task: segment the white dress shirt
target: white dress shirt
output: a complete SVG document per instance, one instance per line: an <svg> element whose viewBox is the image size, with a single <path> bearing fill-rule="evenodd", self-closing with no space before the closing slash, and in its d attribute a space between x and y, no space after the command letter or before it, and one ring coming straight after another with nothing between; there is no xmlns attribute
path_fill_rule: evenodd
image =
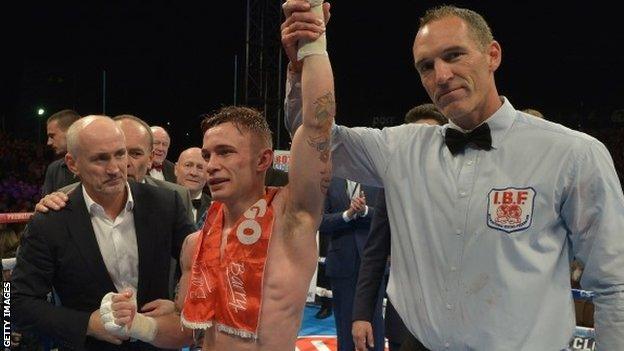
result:
<svg viewBox="0 0 624 351"><path fill-rule="evenodd" d="M198 218L197 215L197 213L198 209L197 209L193 206L191 206L192 211L193 215L193 218ZM191 200L201 200L202 194L202 192L200 192L198 196Z"/></svg>
<svg viewBox="0 0 624 351"><path fill-rule="evenodd" d="M91 217L91 221L102 257L108 272L117 290L120 291L124 288L131 287L136 291L138 287L138 251L133 211L134 204L132 194L128 185L126 185L128 195L126 203L123 209L115 219L111 220L104 211L104 208L93 200L87 193L83 186L82 189L87 209Z"/></svg>
<svg viewBox="0 0 624 351"><path fill-rule="evenodd" d="M154 178L157 179L162 180L164 181L165 179L164 174L162 170L158 170L154 168L153 168L149 171L149 175Z"/></svg>
<svg viewBox="0 0 624 351"><path fill-rule="evenodd" d="M385 189L391 232L392 262L387 294L408 328L428 348L434 350L559 350L567 348L575 326L569 266L572 255L586 264L581 286L595 292L597 347L603 350L624 350L624 197L610 155L602 143L590 136L517 111L506 98L503 105L487 122L492 132L492 151L469 148L453 157L443 141L446 127L411 124L382 129L333 127L333 175ZM286 98L287 124L292 134L301 121L299 81L291 76Z"/></svg>
<svg viewBox="0 0 624 351"><path fill-rule="evenodd" d="M361 193L361 185L353 180L346 179L346 185L347 183L346 189L347 197L351 200L356 199L354 198L360 197ZM368 207L366 204L365 207L364 214L354 213L353 217L348 217L348 210L345 210L342 215L342 217L345 222L349 222L360 217L365 217L368 213Z"/></svg>

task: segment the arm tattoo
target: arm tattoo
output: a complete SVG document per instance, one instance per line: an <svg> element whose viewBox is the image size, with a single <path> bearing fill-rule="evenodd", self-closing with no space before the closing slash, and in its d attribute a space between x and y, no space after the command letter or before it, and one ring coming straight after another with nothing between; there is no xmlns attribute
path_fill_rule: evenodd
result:
<svg viewBox="0 0 624 351"><path fill-rule="evenodd" d="M325 134L320 135L315 137L309 137L307 142L309 146L318 151L319 155L319 159L323 164L323 168L320 172L320 190L323 195L326 195L329 184L331 178L330 145L331 144L329 136Z"/></svg>
<svg viewBox="0 0 624 351"><path fill-rule="evenodd" d="M335 105L334 94L330 91L323 95L318 98L314 103L315 118L319 123L324 124L331 120L335 114Z"/></svg>
<svg viewBox="0 0 624 351"><path fill-rule="evenodd" d="M309 146L313 148L319 152L319 158L321 162L326 163L329 161L330 151L330 141L327 135L320 135L315 137L309 137L307 142Z"/></svg>

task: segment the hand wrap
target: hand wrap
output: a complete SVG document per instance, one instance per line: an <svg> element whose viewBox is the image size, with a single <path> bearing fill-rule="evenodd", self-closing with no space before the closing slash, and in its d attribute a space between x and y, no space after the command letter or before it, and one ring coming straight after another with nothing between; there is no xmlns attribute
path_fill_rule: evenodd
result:
<svg viewBox="0 0 624 351"><path fill-rule="evenodd" d="M298 45L297 60L300 61L306 57L312 55L327 55L326 44L326 36L324 32L319 38L313 41L303 39L299 41ZM323 6L323 0L309 0L310 5L312 13L316 15L316 17L322 21L324 21Z"/></svg>

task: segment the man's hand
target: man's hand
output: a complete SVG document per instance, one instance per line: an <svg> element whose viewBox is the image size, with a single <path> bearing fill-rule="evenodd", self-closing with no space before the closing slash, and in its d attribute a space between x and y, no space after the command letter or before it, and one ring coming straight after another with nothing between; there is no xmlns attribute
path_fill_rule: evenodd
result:
<svg viewBox="0 0 624 351"><path fill-rule="evenodd" d="M133 297L133 290L127 289L119 293L107 293L102 300L100 308L101 318L104 324L106 330L114 334L122 336L128 336L126 325L131 326L137 309L136 301Z"/></svg>
<svg viewBox="0 0 624 351"><path fill-rule="evenodd" d="M300 39L317 40L325 31L325 27L329 20L330 16L330 3L323 3L324 22L318 19L310 10L310 4L305 0L290 0L285 2L282 6L286 19L281 26L281 40L285 51L290 61L290 68L297 72L301 70L302 64L297 58L298 43Z"/></svg>
<svg viewBox="0 0 624 351"><path fill-rule="evenodd" d="M68 200L68 196L64 193L60 192L54 192L49 194L44 197L37 203L35 207L35 211L43 213L47 213L51 209L57 211L65 207Z"/></svg>
<svg viewBox="0 0 624 351"><path fill-rule="evenodd" d="M107 330L114 334L126 336L150 343L155 339L158 328L156 320L152 317L137 313L137 304L134 290L130 289L125 289L120 293L108 293L102 300L100 309L101 313L101 317Z"/></svg>
<svg viewBox="0 0 624 351"><path fill-rule="evenodd" d="M352 206L355 210L357 215L360 216L364 216L364 215L366 211L366 198L365 198L363 193L361 193L361 196L357 197L352 200Z"/></svg>
<svg viewBox="0 0 624 351"><path fill-rule="evenodd" d="M371 322L358 320L352 323L352 333L353 339L355 346L355 351L366 351L370 348L374 348L374 340Z"/></svg>
<svg viewBox="0 0 624 351"><path fill-rule="evenodd" d="M172 313L176 311L175 303L172 300L158 299L145 304L141 309L141 313L146 316L155 317L165 315Z"/></svg>
<svg viewBox="0 0 624 351"><path fill-rule="evenodd" d="M352 220L357 216L357 210L353 201L351 201L350 207L346 210L346 214L349 219Z"/></svg>
<svg viewBox="0 0 624 351"><path fill-rule="evenodd" d="M116 345L120 345L124 341L129 338L126 336L122 336L114 335L106 330L102 321L99 308L91 314L88 324L87 335Z"/></svg>

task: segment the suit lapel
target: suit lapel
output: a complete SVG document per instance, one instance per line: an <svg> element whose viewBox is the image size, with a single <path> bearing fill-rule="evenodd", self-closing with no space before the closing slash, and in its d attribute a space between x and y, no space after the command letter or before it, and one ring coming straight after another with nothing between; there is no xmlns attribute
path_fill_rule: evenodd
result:
<svg viewBox="0 0 624 351"><path fill-rule="evenodd" d="M374 207L376 205L377 197L379 193L379 188L377 188L365 185L361 185L361 188L365 195L366 199L367 206L372 206Z"/></svg>
<svg viewBox="0 0 624 351"><path fill-rule="evenodd" d="M196 217L196 224L208 208L211 202L211 201L210 197L206 194L202 192L201 199L201 204Z"/></svg>
<svg viewBox="0 0 624 351"><path fill-rule="evenodd" d="M340 195L338 195L339 206L336 208L341 209L341 208L348 209L350 206L351 202L349 197L347 193L347 182L345 179L339 178L334 178L338 180L336 185L338 189L336 189L335 193Z"/></svg>
<svg viewBox="0 0 624 351"><path fill-rule="evenodd" d="M163 165L163 174L165 178L166 181L176 182L173 180L176 178L175 175L174 167L173 163L167 160L164 160Z"/></svg>
<svg viewBox="0 0 624 351"><path fill-rule="evenodd" d="M68 215L68 229L71 236L85 262L87 267L91 272L96 281L101 282L104 292L117 291L107 270L94 232L89 213L87 210L82 190L82 186L78 186L69 196L69 200L67 205Z"/></svg>
<svg viewBox="0 0 624 351"><path fill-rule="evenodd" d="M147 175L145 178L145 183L149 185L156 186L157 186L157 185L154 180L151 176Z"/></svg>
<svg viewBox="0 0 624 351"><path fill-rule="evenodd" d="M150 263L154 258L153 251L153 247L151 222L146 220L150 215L150 208L147 207L146 201L142 201L142 189L139 184L132 182L130 186L134 201L134 210L133 210L137 242L138 258L138 274L137 301L143 301L143 294L149 287L149 282L144 278L149 277L149 267Z"/></svg>

